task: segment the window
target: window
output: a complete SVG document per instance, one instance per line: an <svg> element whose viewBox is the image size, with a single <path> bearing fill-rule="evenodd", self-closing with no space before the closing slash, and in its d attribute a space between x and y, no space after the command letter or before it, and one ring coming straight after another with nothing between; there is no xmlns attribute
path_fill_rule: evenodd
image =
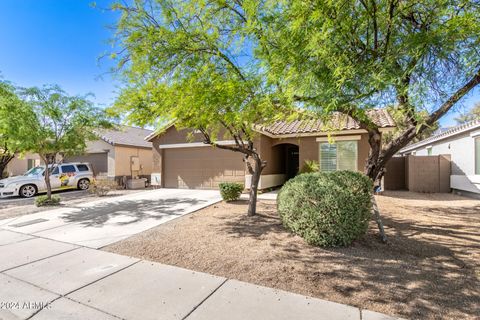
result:
<svg viewBox="0 0 480 320"><path fill-rule="evenodd" d="M475 173L476 175L480 175L480 137L476 137L478 138L475 138Z"/></svg>
<svg viewBox="0 0 480 320"><path fill-rule="evenodd" d="M35 167L36 166L35 159L27 159L27 169L29 170Z"/></svg>
<svg viewBox="0 0 480 320"><path fill-rule="evenodd" d="M89 169L87 165L83 164L81 164L77 165L77 167L78 171L82 172L89 171Z"/></svg>
<svg viewBox="0 0 480 320"><path fill-rule="evenodd" d="M320 170L323 171L348 170L355 171L357 170L358 148L357 141L339 141L334 144L330 144L327 142L320 144Z"/></svg>
<svg viewBox="0 0 480 320"><path fill-rule="evenodd" d="M430 155L428 156L432 155L432 147L427 147L427 155Z"/></svg>
<svg viewBox="0 0 480 320"><path fill-rule="evenodd" d="M59 174L59 168L57 165L53 170L54 171L50 174L55 175ZM50 169L51 171L51 166Z"/></svg>
<svg viewBox="0 0 480 320"><path fill-rule="evenodd" d="M62 165L62 173L72 173L76 172L76 170L74 166L72 165Z"/></svg>

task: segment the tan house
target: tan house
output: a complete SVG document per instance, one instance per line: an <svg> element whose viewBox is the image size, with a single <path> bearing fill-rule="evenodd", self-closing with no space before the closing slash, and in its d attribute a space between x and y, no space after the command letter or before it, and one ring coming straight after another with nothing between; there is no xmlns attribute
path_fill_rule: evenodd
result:
<svg viewBox="0 0 480 320"><path fill-rule="evenodd" d="M80 156L66 157L63 162L87 162L92 164L95 175L103 175L115 180L120 181L125 177L129 178L134 177L142 177L150 180L152 172L153 157L152 144L143 138L153 132L150 130L126 126L121 126L117 129L97 131L99 139L87 143L86 153ZM17 175L22 174L32 167L41 164L38 155L30 154L22 158L16 158L7 166L7 172L12 175Z"/></svg>
<svg viewBox="0 0 480 320"><path fill-rule="evenodd" d="M281 121L268 126L258 127L255 145L262 159L267 161L267 165L262 173L259 188L263 189L281 185L288 179L296 175L307 160L313 160L319 162L321 170L326 171L345 169L362 171L369 152L369 147L366 131L360 128L357 122L351 118L337 113L328 125L336 130L325 131L326 126L318 119L300 120L291 122ZM252 177L247 174L242 154L212 147L202 142L202 135L191 130L177 130L176 125L171 125L159 133L153 133L145 138L153 144L153 163L152 184L156 184L162 187L171 188L216 189L221 182L241 182L248 188ZM374 122L384 131L392 130L394 126L394 121L385 109L376 109L371 111L369 115ZM234 145L234 141L219 139L218 143ZM193 132L193 141L186 138Z"/></svg>

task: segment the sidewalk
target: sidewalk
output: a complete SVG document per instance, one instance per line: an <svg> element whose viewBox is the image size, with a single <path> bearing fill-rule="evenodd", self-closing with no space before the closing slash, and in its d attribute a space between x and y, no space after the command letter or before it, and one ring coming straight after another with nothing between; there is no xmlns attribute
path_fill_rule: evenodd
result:
<svg viewBox="0 0 480 320"><path fill-rule="evenodd" d="M207 320L224 319L286 319L373 319L395 319L384 315L340 304L273 289L166 265L145 261L76 245L5 230L0 230L0 291L0 319L49 319L130 319L134 320L163 319L203 319Z"/></svg>

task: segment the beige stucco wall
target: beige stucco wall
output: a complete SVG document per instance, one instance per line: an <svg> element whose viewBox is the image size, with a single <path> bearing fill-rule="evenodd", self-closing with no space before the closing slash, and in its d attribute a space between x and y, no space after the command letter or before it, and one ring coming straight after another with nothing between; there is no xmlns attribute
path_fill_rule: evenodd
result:
<svg viewBox="0 0 480 320"><path fill-rule="evenodd" d="M115 156L115 171L114 176L131 176L131 157L134 156L139 157L140 165L140 170L138 175L145 175L149 176L152 172L153 162L153 154L152 149L142 148L138 148L127 146L115 146L114 150Z"/></svg>
<svg viewBox="0 0 480 320"><path fill-rule="evenodd" d="M285 173L285 168L282 168L282 161L280 160L285 150L279 145L290 144L299 146L299 167L301 168L307 160L319 161L319 142L316 141L317 136L278 139L259 134L254 140L254 146L261 156L263 160L267 161L267 166L263 169L262 175L276 175ZM193 142L203 142L203 136L199 133L193 134L193 138L189 138L189 134L192 130L177 130L173 125L161 135L154 138L152 142L153 151L152 160L152 172L163 175L168 168L164 168L165 164L163 158L167 149L161 149L158 145L179 144ZM363 171L369 151L368 134L360 134L360 140L358 140L358 161L357 166L359 171ZM231 138L220 136L217 140L231 140ZM358 132L351 135L359 135Z"/></svg>
<svg viewBox="0 0 480 320"><path fill-rule="evenodd" d="M28 159L35 159L39 165L41 161L39 156L36 154L26 154L22 156L18 155L14 157L14 159L10 161L6 168L6 173L10 176L17 175L21 175L25 173L28 169Z"/></svg>

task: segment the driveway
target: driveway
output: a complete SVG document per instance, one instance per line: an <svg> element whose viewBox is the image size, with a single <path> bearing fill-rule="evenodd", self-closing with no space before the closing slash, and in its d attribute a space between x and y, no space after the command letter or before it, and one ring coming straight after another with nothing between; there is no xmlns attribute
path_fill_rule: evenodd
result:
<svg viewBox="0 0 480 320"><path fill-rule="evenodd" d="M195 211L222 200L218 191L205 190L158 189L138 193L97 200L22 216L15 218L0 220L0 229L8 230L28 235L94 248L99 248L126 238L178 217Z"/></svg>

